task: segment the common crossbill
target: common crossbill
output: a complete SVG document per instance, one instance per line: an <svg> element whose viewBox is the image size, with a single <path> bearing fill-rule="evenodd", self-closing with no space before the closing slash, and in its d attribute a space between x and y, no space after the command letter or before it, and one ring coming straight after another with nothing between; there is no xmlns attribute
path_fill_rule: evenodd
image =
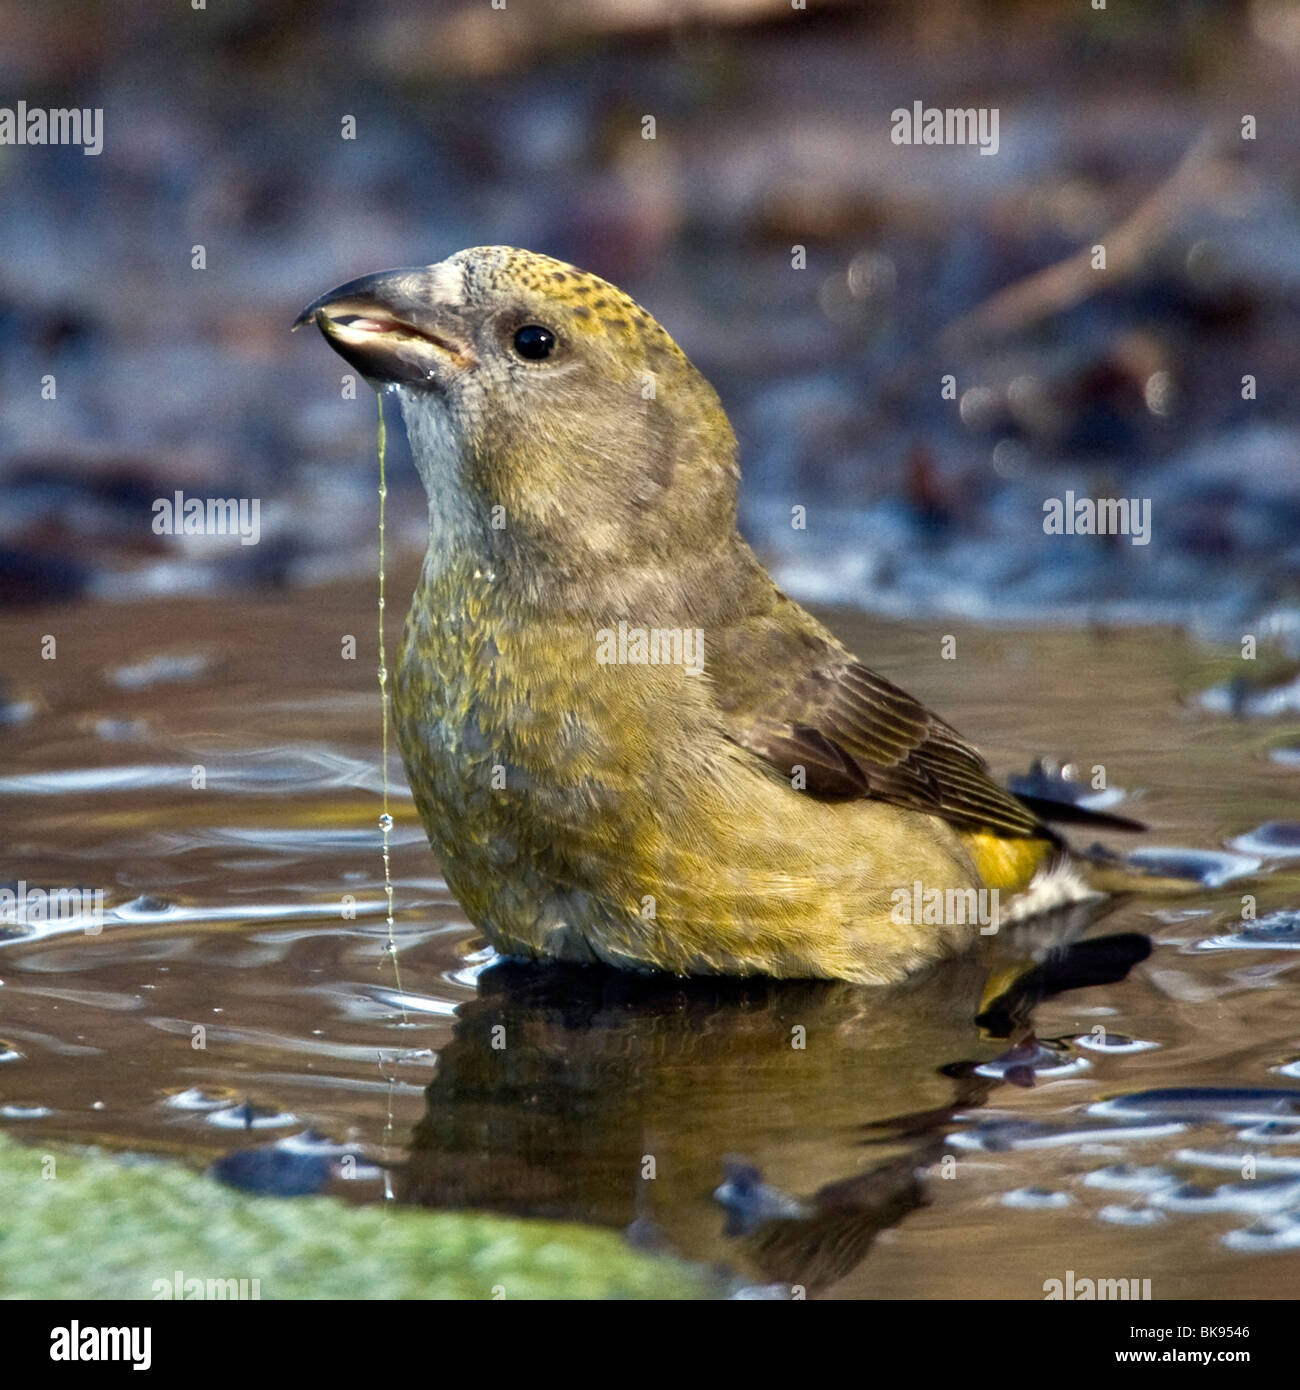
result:
<svg viewBox="0 0 1300 1390"><path fill-rule="evenodd" d="M779 589L737 531L737 442L716 393L655 318L610 283L543 255L506 247L475 247L428 267L384 272L339 286L305 309L335 350L374 384L395 391L429 504L430 542L394 672L393 710L398 741L421 819L448 883L471 920L500 953L692 974L757 974L885 983L968 944L987 921L969 890L997 890L1000 921L1090 892L1077 862L1034 807L996 784L978 752L944 721L861 663L816 619Z"/></svg>

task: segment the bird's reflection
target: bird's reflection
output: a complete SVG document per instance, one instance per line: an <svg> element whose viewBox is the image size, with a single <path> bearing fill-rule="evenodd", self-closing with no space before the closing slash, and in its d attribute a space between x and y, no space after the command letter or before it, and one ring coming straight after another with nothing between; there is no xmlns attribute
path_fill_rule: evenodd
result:
<svg viewBox="0 0 1300 1390"><path fill-rule="evenodd" d="M1078 939L1096 913L1077 908L1036 933L981 942L983 949L888 990L825 981L685 980L576 967L500 964L480 977L480 996L461 1009L452 1041L442 1052L399 1184L401 1199L429 1206L483 1209L625 1229L633 1239L727 1268L740 1278L817 1292L859 1264L877 1234L924 1201L922 1170L939 1159L953 1118L1007 1081L1033 1084L1033 1006L1062 991L1117 981L1151 950L1147 937L1131 934ZM978 1067L1001 1054L1012 1059L1006 1067Z"/></svg>

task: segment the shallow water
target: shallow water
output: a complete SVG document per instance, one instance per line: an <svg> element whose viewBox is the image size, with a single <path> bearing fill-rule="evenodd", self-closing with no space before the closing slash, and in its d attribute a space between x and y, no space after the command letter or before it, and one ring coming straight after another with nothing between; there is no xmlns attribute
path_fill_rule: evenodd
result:
<svg viewBox="0 0 1300 1390"><path fill-rule="evenodd" d="M331 1160L329 1190L354 1199L481 1207L600 1223L727 1270L742 1285L799 1284L823 1296L1041 1297L1046 1279L1150 1278L1153 1296L1294 1296L1300 1289L1300 924L1271 914L1300 908L1300 859L1274 834L1257 874L1178 897L1112 903L1087 924L1087 939L1109 942L1031 971L1050 929L1001 935L899 989L674 981L489 964L436 870L394 761L394 870L402 995L396 993L382 913L373 589L361 582L241 602L177 600L34 611L0 621L11 721L0 729L0 879L105 890L102 932L76 921L0 927L0 1123L35 1143L57 1138L208 1163L233 1150L275 1143ZM1296 811L1295 721L1225 718L1192 699L1224 666L1172 631L990 631L834 615L831 621L863 658L934 706L985 749L1000 774L1023 772L1034 754L1106 765L1108 782L1137 794L1122 805L1152 825L1141 844L1216 849ZM1242 893L1255 894L1263 927L1242 934ZM940 659L943 633L957 634L957 660ZM389 592L407 594L415 572L406 564ZM357 660L341 659L344 635L357 636ZM57 659L40 659L44 635L57 637Z"/></svg>

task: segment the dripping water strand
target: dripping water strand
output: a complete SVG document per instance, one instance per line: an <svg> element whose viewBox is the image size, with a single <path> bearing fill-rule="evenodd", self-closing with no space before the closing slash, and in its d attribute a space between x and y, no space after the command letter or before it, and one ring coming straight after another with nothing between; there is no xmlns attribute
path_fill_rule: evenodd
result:
<svg viewBox="0 0 1300 1390"><path fill-rule="evenodd" d="M389 751L390 700L385 636L386 572L385 530L387 489L386 480L386 429L382 392L378 396L378 450L379 472L378 642L379 656L378 680L381 694L382 746L382 813L380 819L387 931L387 953L392 960L395 983L403 1024L408 1023L401 980L394 926L394 895L391 875L390 842L393 821L390 810Z"/></svg>
<svg viewBox="0 0 1300 1390"><path fill-rule="evenodd" d="M385 633L386 575L386 427L382 392L377 394L378 408L379 517L378 570L378 646L379 656L378 679L381 694L382 744L382 810L380 821L387 931L386 952L392 962L395 986L403 1025L408 1022L395 937L390 852L390 839L393 822L390 810L389 777L389 741L390 703ZM384 1143L385 1155L391 1153L394 1123L393 1104L395 1072L385 1076L388 1083ZM385 1165L384 1195L387 1201L395 1198L389 1166ZM382 1052L378 1059L381 1075L384 1071Z"/></svg>

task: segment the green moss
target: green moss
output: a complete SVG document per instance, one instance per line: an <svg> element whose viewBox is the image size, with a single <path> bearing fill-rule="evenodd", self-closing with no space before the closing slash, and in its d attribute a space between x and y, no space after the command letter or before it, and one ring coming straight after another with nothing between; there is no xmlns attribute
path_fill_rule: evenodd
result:
<svg viewBox="0 0 1300 1390"><path fill-rule="evenodd" d="M631 1251L615 1233L553 1223L385 1206L352 1207L331 1198L280 1199L248 1196L165 1161L125 1163L97 1155L23 1147L0 1135L0 1297L153 1299L155 1280L171 1282L178 1269L188 1279L258 1279L261 1298L490 1299L500 1289L507 1299L564 1298L707 1298L713 1291L698 1271L678 1262Z"/></svg>

